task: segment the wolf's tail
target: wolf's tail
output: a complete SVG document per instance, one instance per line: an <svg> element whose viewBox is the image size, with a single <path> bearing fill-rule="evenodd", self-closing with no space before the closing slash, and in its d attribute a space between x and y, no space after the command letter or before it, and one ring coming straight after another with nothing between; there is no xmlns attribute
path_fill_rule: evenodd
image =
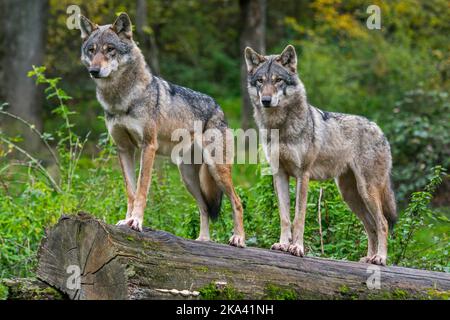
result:
<svg viewBox="0 0 450 320"><path fill-rule="evenodd" d="M200 186L202 194L207 206L208 213L211 219L216 220L220 212L223 194L222 190L219 187L216 182L211 175L206 164L203 164L200 169L199 175L200 181Z"/></svg>
<svg viewBox="0 0 450 320"><path fill-rule="evenodd" d="M398 219L398 217L395 198L394 193L391 186L391 182L389 178L382 192L382 203L383 213L388 222L390 232L391 231L392 232L394 226Z"/></svg>

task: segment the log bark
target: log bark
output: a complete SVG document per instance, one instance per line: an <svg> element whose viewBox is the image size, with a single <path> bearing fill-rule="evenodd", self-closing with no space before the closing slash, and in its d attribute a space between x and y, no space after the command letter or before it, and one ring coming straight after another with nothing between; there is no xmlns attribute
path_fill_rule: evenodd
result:
<svg viewBox="0 0 450 320"><path fill-rule="evenodd" d="M85 214L63 216L53 228L49 230L40 247L37 274L39 279L54 287L72 299L199 299L204 298L257 299L397 299L448 298L450 290L450 274L390 266L378 268L367 264L309 257L300 258L285 253L256 248L241 249L218 243L206 243L183 239L166 232L146 229L141 234L128 228L108 225ZM367 282L377 285L368 278L379 271L380 289L369 289ZM79 268L80 279L78 288L73 286L74 268Z"/></svg>

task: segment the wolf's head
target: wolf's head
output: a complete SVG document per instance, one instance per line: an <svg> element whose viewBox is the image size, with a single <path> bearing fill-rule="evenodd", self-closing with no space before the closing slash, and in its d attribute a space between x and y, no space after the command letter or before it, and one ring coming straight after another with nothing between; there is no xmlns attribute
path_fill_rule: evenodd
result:
<svg viewBox="0 0 450 320"><path fill-rule="evenodd" d="M276 55L264 56L259 54L249 47L245 48L245 57L248 73L248 89L250 97L256 106L268 108L282 107L291 103L295 93L303 92L303 86L297 74L297 56L293 45L288 45L280 55Z"/></svg>
<svg viewBox="0 0 450 320"><path fill-rule="evenodd" d="M122 66L129 63L133 59L132 51L136 46L132 38L132 27L130 19L126 13L121 13L112 25L106 25L100 26L90 21L85 16L80 16L80 25L81 35L83 42L81 49L81 59L83 63L87 68L92 77L98 79L104 79L113 77Z"/></svg>

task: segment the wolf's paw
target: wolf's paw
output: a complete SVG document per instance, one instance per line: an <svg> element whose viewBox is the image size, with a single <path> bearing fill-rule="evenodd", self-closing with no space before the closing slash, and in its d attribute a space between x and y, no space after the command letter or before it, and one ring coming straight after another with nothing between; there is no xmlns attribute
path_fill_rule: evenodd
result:
<svg viewBox="0 0 450 320"><path fill-rule="evenodd" d="M360 258L359 262L364 263L370 263L370 261L371 257L367 256L363 256L365 257Z"/></svg>
<svg viewBox="0 0 450 320"><path fill-rule="evenodd" d="M304 255L304 250L303 245L297 244L291 244L288 249L288 250L291 254L296 256L303 257Z"/></svg>
<svg viewBox="0 0 450 320"><path fill-rule="evenodd" d="M208 242L212 241L210 239L210 237L204 236L200 236L196 239L195 240L195 241Z"/></svg>
<svg viewBox="0 0 450 320"><path fill-rule="evenodd" d="M281 251L288 252L290 244L288 243L275 243L271 246L271 250L276 250Z"/></svg>
<svg viewBox="0 0 450 320"><path fill-rule="evenodd" d="M374 255L375 256L370 257L369 262L376 265L380 265L385 266L386 264L386 257L378 254Z"/></svg>
<svg viewBox="0 0 450 320"><path fill-rule="evenodd" d="M128 226L132 229L136 231L141 232L142 230L142 219L135 218L131 217L124 220L120 220L116 225L119 226Z"/></svg>
<svg viewBox="0 0 450 320"><path fill-rule="evenodd" d="M245 241L245 237L243 236L238 235L234 235L230 238L229 243L229 245L241 248L244 248L246 246Z"/></svg>

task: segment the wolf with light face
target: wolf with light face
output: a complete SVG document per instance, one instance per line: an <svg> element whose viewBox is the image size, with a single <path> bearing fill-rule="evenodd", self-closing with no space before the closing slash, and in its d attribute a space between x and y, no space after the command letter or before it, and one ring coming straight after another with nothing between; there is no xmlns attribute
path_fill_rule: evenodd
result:
<svg viewBox="0 0 450 320"><path fill-rule="evenodd" d="M179 142L172 139L172 133L179 128L194 136L194 123L199 123L203 131L213 129L225 136L227 125L222 111L216 102L208 96L170 83L152 74L140 50L133 39L131 22L127 14L122 13L112 25L97 25L81 15L80 24L82 40L81 59L95 82L97 98L104 110L107 129L117 147L120 163L123 173L128 201L126 217L117 224L128 226L138 231L142 230L143 218L155 155L171 156L172 150ZM234 232L229 242L232 246L245 247L242 205L231 180L231 165L226 163L217 163L200 159L200 163L182 160L178 164L182 179L187 189L196 200L200 213L200 234L197 240L209 242L209 218L217 216L220 210L223 192L229 197L232 205L234 221ZM193 154L194 149L199 148L202 153L206 144L212 142L194 138L188 149ZM135 155L140 151L140 168L137 183L135 179ZM225 138L222 144L216 144L224 149L229 141Z"/></svg>
<svg viewBox="0 0 450 320"><path fill-rule="evenodd" d="M304 86L299 77L297 70L297 57L294 47L290 45L279 55L262 56L250 48L245 49L245 56L248 72L248 90L254 109L254 117L260 129L279 129L279 141L268 141L263 146L269 162L272 148L277 144L279 152L279 167L273 178L279 205L281 228L280 240L271 249L286 251L298 256L303 256L305 252L303 240L307 198L308 183L310 179L319 180L334 178L345 201L362 222L368 237L368 253L361 260L365 262L382 265L386 265L388 228L393 226L397 218L395 200L390 181L391 155L389 143L378 126L374 123L360 116L323 111L309 104ZM291 226L290 214L289 177L294 177L296 181L295 217Z"/></svg>

